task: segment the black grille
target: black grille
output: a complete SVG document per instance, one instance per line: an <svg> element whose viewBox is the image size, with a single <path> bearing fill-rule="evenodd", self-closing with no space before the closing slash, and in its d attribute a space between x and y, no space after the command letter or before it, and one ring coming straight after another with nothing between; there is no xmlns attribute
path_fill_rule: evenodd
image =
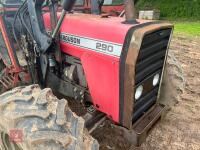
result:
<svg viewBox="0 0 200 150"><path fill-rule="evenodd" d="M154 87L152 83L153 81L153 77L157 74L159 73L161 75L164 63L165 57L166 52L172 29L164 29L152 33L145 36L142 43L137 62L136 67L136 73L135 80L136 86L135 84L135 89L141 85L143 85L144 88L143 93L140 99L139 99L135 102L134 107L133 122L134 122L139 118L147 111L151 108L151 106L155 104L157 99L159 87L159 85L158 85Z"/></svg>

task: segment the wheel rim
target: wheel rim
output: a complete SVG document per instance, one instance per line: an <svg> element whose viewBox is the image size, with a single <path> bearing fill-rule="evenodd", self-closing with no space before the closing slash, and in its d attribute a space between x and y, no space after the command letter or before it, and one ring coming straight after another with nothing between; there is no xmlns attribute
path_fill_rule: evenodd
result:
<svg viewBox="0 0 200 150"><path fill-rule="evenodd" d="M9 135L4 132L1 132L1 137L2 145L1 143L2 150L22 150L17 144L11 141L10 140Z"/></svg>

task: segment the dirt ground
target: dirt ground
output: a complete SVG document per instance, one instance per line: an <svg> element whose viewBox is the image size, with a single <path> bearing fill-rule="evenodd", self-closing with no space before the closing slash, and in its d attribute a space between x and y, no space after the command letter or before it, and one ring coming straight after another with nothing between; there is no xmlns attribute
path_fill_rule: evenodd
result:
<svg viewBox="0 0 200 150"><path fill-rule="evenodd" d="M169 56L168 66L167 68L169 76L166 77L163 87L163 91L165 91L161 97L160 102L167 104L169 108L165 117L159 122L156 125L151 131L145 143L138 149L145 150L159 150L163 149L176 150L186 150L190 149L195 150L200 150L200 51L199 46L200 42L200 38L189 38L182 35L177 35L179 36L174 37L171 44ZM106 123L99 127L94 133L94 137L99 141L101 150L132 150L137 149L132 146L126 141L124 139L120 131L108 123Z"/></svg>

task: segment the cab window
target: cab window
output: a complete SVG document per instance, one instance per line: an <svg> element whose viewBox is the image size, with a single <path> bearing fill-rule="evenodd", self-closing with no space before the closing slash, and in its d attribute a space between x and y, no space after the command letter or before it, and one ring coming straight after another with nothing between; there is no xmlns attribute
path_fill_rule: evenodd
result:
<svg viewBox="0 0 200 150"><path fill-rule="evenodd" d="M123 0L104 0L104 5L114 5L112 6L117 5L122 5L123 4Z"/></svg>
<svg viewBox="0 0 200 150"><path fill-rule="evenodd" d="M83 6L84 4L84 0L76 0L75 6Z"/></svg>

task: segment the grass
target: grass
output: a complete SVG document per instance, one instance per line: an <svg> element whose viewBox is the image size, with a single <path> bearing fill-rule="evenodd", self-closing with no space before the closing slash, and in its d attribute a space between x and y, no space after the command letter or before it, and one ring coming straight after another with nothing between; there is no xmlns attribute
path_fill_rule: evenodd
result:
<svg viewBox="0 0 200 150"><path fill-rule="evenodd" d="M172 23L176 26L175 27L174 33L177 34L184 34L190 36L200 36L200 22L174 22Z"/></svg>

